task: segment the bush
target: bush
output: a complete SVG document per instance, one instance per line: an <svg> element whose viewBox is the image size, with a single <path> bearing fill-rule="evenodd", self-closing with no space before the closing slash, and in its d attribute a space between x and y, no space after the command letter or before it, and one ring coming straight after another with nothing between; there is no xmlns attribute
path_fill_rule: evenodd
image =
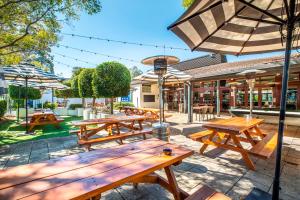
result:
<svg viewBox="0 0 300 200"><path fill-rule="evenodd" d="M19 96L19 86L10 85L9 88L9 96L14 100L21 99L25 99L25 93L26 88L24 87L20 87L20 99ZM34 88L28 87L27 89L27 93L28 99L33 99L31 100L39 99L41 98L41 94L40 90Z"/></svg>
<svg viewBox="0 0 300 200"><path fill-rule="evenodd" d="M84 106L81 104L70 104L69 107L69 109L74 110L77 108L81 108Z"/></svg>
<svg viewBox="0 0 300 200"><path fill-rule="evenodd" d="M0 100L0 118L2 118L6 112L7 104L8 103L4 100Z"/></svg>
<svg viewBox="0 0 300 200"><path fill-rule="evenodd" d="M57 103L53 103L49 102L46 101L43 106L45 110L46 109L48 109L55 110L53 109L57 108Z"/></svg>
<svg viewBox="0 0 300 200"><path fill-rule="evenodd" d="M118 102L120 103L115 103L114 105L114 109L117 110L118 110L123 107L125 106L134 107L134 104L131 102Z"/></svg>

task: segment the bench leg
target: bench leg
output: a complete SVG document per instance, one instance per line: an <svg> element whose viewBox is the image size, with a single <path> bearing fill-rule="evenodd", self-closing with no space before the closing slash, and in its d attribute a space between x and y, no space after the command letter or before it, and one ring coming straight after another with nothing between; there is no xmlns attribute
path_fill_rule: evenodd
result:
<svg viewBox="0 0 300 200"><path fill-rule="evenodd" d="M203 144L201 148L200 149L200 154L203 154L206 149L208 146L208 144ZM215 132L211 134L208 139L209 141L213 141L212 140L217 133Z"/></svg>
<svg viewBox="0 0 300 200"><path fill-rule="evenodd" d="M100 200L101 198L101 194L98 195L91 198L89 199L92 200Z"/></svg>

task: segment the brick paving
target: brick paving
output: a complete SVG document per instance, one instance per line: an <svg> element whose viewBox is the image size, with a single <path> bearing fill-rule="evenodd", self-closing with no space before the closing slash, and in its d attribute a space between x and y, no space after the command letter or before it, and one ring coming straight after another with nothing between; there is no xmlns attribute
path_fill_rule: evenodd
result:
<svg viewBox="0 0 300 200"><path fill-rule="evenodd" d="M186 159L179 165L174 168L177 180L180 187L189 193L193 193L204 184L208 185L217 190L226 194L232 198L238 200L242 199L251 191L254 186L271 193L272 188L272 179L274 171L275 159L274 154L269 160L263 160L253 157L257 171L248 170L245 166L243 161L238 153L230 151L225 151L211 147L210 146L204 155L199 155L198 153L201 144L191 140L186 137L190 133L201 130L201 126L202 122L195 122L191 124L184 123L187 121L186 114L176 114L167 120L172 124L172 131L171 142L187 147L195 151L194 155ZM26 142L0 148L0 169L31 163L38 162L69 155L84 152L83 148L78 146L74 135L69 137L48 139ZM281 196L282 200L292 200L299 199L300 195L300 127L287 126L284 139ZM104 193L101 199L114 199L119 200L144 199L148 200L153 199L173 199L172 195L158 185L142 184L136 189L129 184L127 184ZM119 145L115 142L109 142L92 146L95 149L99 149ZM277 126L266 124L262 128L270 131L270 128L276 130ZM133 138L125 141L132 142L141 138ZM164 176L164 171L158 171L160 175Z"/></svg>

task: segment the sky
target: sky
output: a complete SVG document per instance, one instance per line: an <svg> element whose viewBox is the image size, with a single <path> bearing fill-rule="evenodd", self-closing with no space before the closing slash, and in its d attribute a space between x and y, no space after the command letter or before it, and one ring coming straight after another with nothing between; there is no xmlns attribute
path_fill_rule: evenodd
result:
<svg viewBox="0 0 300 200"><path fill-rule="evenodd" d="M72 67L76 66L89 68L94 67L103 62L108 61L117 61L124 64L128 68L136 66L145 72L153 67L142 65L140 61L145 58L156 55L168 55L177 56L181 61L209 54L207 52L175 50L151 47L116 43L104 41L94 40L65 35L65 33L96 37L109 39L148 44L163 45L184 48L189 48L186 44L173 33L166 28L175 21L185 10L181 4L181 0L101 0L102 8L101 12L95 15L90 15L82 13L79 20L71 22L71 25L64 25L61 32L59 44L102 54L135 60L134 62L83 52L60 46L52 48L52 55L54 56L55 74L61 74L65 77L71 77ZM232 56L227 56L228 61L232 62L240 60L252 59L282 54L282 52L277 53L271 53L238 57ZM85 63L78 60L89 62Z"/></svg>

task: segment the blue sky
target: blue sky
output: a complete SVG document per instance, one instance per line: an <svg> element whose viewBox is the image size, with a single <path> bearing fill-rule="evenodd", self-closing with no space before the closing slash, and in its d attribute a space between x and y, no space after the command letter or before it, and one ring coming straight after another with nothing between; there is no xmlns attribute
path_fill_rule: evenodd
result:
<svg viewBox="0 0 300 200"><path fill-rule="evenodd" d="M65 25L62 30L62 33L70 33L125 41L154 44L178 47L188 48L183 42L170 31L166 28L179 17L185 11L181 4L181 0L102 0L102 10L99 14L93 15L82 14L79 21L73 21L71 25ZM178 50L164 49L160 48L147 47L132 45L118 44L110 42L94 40L62 35L59 44L109 55L131 59L139 62L131 62L123 60L118 60L97 55L82 52L62 47L54 47L52 50L54 56L54 60L63 63L70 65L70 67L55 62L55 73L62 73L64 77L70 77L73 66L90 67L96 67L93 64L97 64L107 61L115 60L120 62L128 67L137 66L144 71L152 67L143 66L139 61L150 56L164 54L177 56L181 60L185 60L207 54L207 52L194 52ZM276 53L272 54L264 54L238 57L232 56L227 57L230 62L240 60L250 59L268 56L281 53ZM57 55L57 53L93 63L88 64L73 60L69 58Z"/></svg>

